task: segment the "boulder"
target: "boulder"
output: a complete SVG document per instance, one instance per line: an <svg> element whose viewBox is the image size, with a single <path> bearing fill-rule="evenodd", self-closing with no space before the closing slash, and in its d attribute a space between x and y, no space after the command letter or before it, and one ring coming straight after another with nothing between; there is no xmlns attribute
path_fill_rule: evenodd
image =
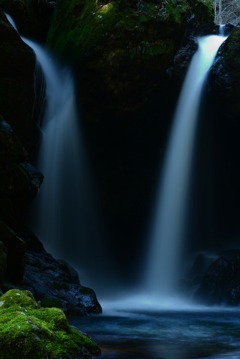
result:
<svg viewBox="0 0 240 359"><path fill-rule="evenodd" d="M26 253L26 265L23 279L25 287L32 292L35 298L44 306L56 306L61 308L67 315L76 316L81 316L90 313L101 313L102 310L100 305L97 300L96 295L92 289L81 286L78 275L74 268L72 267L63 260L57 260L53 258L51 254L45 252L39 253L31 251Z"/></svg>
<svg viewBox="0 0 240 359"><path fill-rule="evenodd" d="M99 347L87 336L70 326L63 312L57 308L41 308L29 291L22 291L14 289L7 292L0 297L0 315L1 319L0 326L0 359L13 358L29 359L33 358L40 359L45 359L49 358L62 359L73 358L80 359L84 358L89 359L101 353Z"/></svg>
<svg viewBox="0 0 240 359"><path fill-rule="evenodd" d="M228 259L225 257L220 257L210 265L208 269L205 273L200 284L199 288L196 292L194 298L209 305L224 304L228 305L235 306L240 304L240 251L232 259Z"/></svg>

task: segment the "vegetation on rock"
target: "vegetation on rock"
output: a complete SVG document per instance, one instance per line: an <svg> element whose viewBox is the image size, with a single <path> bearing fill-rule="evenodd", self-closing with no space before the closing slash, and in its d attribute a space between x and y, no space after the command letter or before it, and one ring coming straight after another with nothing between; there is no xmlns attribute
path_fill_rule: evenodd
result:
<svg viewBox="0 0 240 359"><path fill-rule="evenodd" d="M213 18L213 11L211 1L206 2L199 0L193 2L189 0L170 0L157 2L149 0L147 1L140 0L135 2L128 0L117 0L108 2L104 1L94 1L76 0L69 2L59 0L52 20L50 30L48 35L47 44L54 50L64 56L70 56L78 59L89 54L91 50L98 50L95 48L108 39L108 60L111 62L118 60L123 56L133 57L139 55L149 58L149 56L167 53L172 54L173 44L169 36L171 32L168 26L169 21L176 28L175 24L179 24L183 23L193 15L200 17L202 21L208 21ZM161 24L165 24L164 28Z"/></svg>
<svg viewBox="0 0 240 359"><path fill-rule="evenodd" d="M42 359L46 358L57 359L59 358L64 359L73 356L76 358L91 358L91 355L96 355L100 354L100 348L87 337L81 334L69 325L63 312L57 308L41 308L39 304L35 301L32 295L29 291L21 291L12 289L0 297L0 359Z"/></svg>

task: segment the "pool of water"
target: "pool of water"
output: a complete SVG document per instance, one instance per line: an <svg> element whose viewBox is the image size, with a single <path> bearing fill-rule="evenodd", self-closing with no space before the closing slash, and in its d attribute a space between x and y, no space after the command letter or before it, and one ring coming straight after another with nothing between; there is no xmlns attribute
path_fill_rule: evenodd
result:
<svg viewBox="0 0 240 359"><path fill-rule="evenodd" d="M71 320L70 323L89 335L100 347L102 351L102 358L107 359L197 359L205 358L220 359L240 359L240 311L226 310L222 308L210 310L163 310L132 310L107 311L100 315L92 315L87 317Z"/></svg>

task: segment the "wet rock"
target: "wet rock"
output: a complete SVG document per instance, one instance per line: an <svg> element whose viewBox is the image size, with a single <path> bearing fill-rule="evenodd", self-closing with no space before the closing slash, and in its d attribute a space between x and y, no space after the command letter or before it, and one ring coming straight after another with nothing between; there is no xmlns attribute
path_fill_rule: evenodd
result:
<svg viewBox="0 0 240 359"><path fill-rule="evenodd" d="M81 316L90 313L101 313L101 307L97 300L96 296L93 290L89 288L83 287L80 283L78 275L74 268L62 260L55 260L50 253L26 252L26 266L23 280L27 289L31 291L36 299L46 306L56 306L61 307L67 315L76 316Z"/></svg>
<svg viewBox="0 0 240 359"><path fill-rule="evenodd" d="M224 257L219 258L211 264L206 272L203 277L199 288L195 294L195 299L199 300L209 305L221 304L225 304L235 306L240 304L240 252L230 260Z"/></svg>
<svg viewBox="0 0 240 359"><path fill-rule="evenodd" d="M187 42L186 46L181 47L174 58L173 65L172 69L177 77L178 77L182 80L184 80L187 71L192 58L198 48L198 43L196 38L191 36Z"/></svg>
<svg viewBox="0 0 240 359"><path fill-rule="evenodd" d="M233 117L239 117L240 113L240 104L239 100L240 94L240 55L240 27L234 27L228 38L222 45L219 50L209 75L207 91L211 99L220 110Z"/></svg>

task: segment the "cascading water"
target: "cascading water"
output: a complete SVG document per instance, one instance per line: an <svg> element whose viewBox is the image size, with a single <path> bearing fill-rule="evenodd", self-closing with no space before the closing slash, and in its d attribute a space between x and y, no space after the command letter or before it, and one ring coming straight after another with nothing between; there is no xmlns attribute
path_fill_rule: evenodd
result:
<svg viewBox="0 0 240 359"><path fill-rule="evenodd" d="M99 273L98 259L101 255L100 241L95 240L98 238L96 226L96 221L90 195L86 165L75 100L73 79L69 70L60 70L55 62L51 60L48 53L38 45L22 36L23 41L32 48L45 76L46 88L46 107L42 125L43 137L40 151L38 167L45 177L41 190L36 200L37 219L34 230L48 251L56 257L60 257L70 261L81 271L81 279L96 288L95 283L91 283L91 277L97 281ZM10 16L6 15L9 21L16 30L16 26ZM90 240L94 239L94 243ZM101 273L103 281L103 273Z"/></svg>
<svg viewBox="0 0 240 359"><path fill-rule="evenodd" d="M180 273L180 264L182 255L187 217L186 219L186 215L188 208L188 195L189 191L195 134L203 85L218 49L226 38L222 36L206 36L198 39L199 47L192 60L183 86L177 107L164 163L161 181L154 212L153 224L150 235L150 250L147 265L144 287L148 289L149 294L167 297L173 293Z"/></svg>

